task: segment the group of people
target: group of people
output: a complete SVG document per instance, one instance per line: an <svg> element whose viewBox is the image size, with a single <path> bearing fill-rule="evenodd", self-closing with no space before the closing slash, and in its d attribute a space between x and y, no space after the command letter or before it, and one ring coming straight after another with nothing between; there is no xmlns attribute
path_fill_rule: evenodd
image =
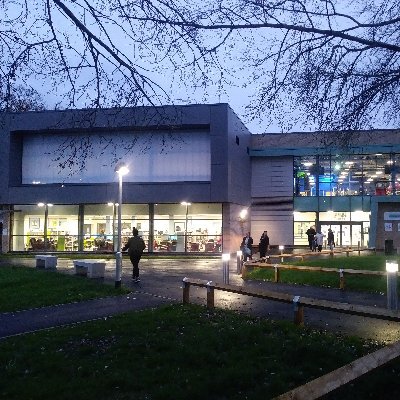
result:
<svg viewBox="0 0 400 400"><path fill-rule="evenodd" d="M242 249L243 260L244 262L248 260L248 259L252 259L252 251L253 239L248 231L245 237L244 236L240 247L241 251ZM262 259L266 257L267 253L269 250L269 239L266 229L262 234L259 241L259 248L260 258Z"/></svg>
<svg viewBox="0 0 400 400"><path fill-rule="evenodd" d="M315 251L322 252L323 242L325 235L321 233L321 231L315 229L315 226L311 226L306 232L308 239L309 247L312 252L317 252ZM335 245L334 234L333 232L329 227L328 232L327 239L327 243L331 251L332 251Z"/></svg>
<svg viewBox="0 0 400 400"><path fill-rule="evenodd" d="M132 233L133 235L122 249L123 252L127 250L133 267L132 278L134 282L140 282L139 275L139 262L146 246L144 241L138 234L138 230L134 227ZM315 229L315 226L311 226L306 232L308 239L310 250L321 252L325 235ZM241 248L244 262L252 258L252 253L253 239L249 231L245 237L244 235L240 248ZM259 247L260 259L265 259L269 250L270 244L269 237L266 230L262 234L259 241ZM332 250L335 245L334 235L331 229L328 229L327 241L330 249Z"/></svg>

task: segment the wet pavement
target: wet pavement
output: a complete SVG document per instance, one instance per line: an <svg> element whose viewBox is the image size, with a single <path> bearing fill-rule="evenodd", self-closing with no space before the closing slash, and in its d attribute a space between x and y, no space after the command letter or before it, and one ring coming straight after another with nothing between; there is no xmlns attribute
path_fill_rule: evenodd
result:
<svg viewBox="0 0 400 400"><path fill-rule="evenodd" d="M128 311L157 307L165 304L182 303L182 282L185 277L223 283L222 263L220 258L174 259L145 259L140 262L141 276L141 283L131 282L131 266L129 260L123 259L122 283L133 291L127 295L34 309L0 314L0 338L12 336L49 328L103 318ZM386 342L400 340L400 323L370 318L360 317L333 312L305 308L304 313L305 326L345 335L353 335ZM261 290L265 289L288 294L340 302L386 308L386 295L370 294L330 288L319 288L302 285L291 285L279 283L244 280L236 272L236 262L231 262L230 273L230 284ZM293 305L215 290L215 306L255 316L277 320L293 320ZM206 305L206 288L190 287L190 302ZM107 261L104 283L114 285L115 275L115 261ZM72 260L59 258L57 270L61 273L74 274ZM33 266L35 260L22 258L11 261L17 265ZM10 260L2 260L3 264L11 264Z"/></svg>

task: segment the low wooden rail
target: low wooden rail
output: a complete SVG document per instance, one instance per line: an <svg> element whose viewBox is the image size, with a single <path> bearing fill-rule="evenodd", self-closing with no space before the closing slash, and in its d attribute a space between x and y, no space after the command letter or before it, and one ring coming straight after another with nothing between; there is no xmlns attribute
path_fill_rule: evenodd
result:
<svg viewBox="0 0 400 400"><path fill-rule="evenodd" d="M294 323L300 326L304 324L304 307L360 316L400 322L400 313L396 311L373 307L336 302L329 301L297 296L293 296L288 294L271 291L261 291L228 284L223 284L197 279L183 278L183 303L187 305L190 301L190 286L202 287L207 289L207 307L211 309L215 308L214 301L214 291L219 290L269 300L292 304L294 313Z"/></svg>
<svg viewBox="0 0 400 400"><path fill-rule="evenodd" d="M275 273L274 278L275 283L280 281L280 270L294 270L310 272L319 272L334 273L338 274L339 280L339 285L340 289L345 289L345 275L381 276L386 276L388 272L384 271L361 270L355 269L343 269L324 267L317 267L282 264L256 263L249 262L243 264L242 269L242 278L246 278L247 275L250 268L255 268L274 269Z"/></svg>
<svg viewBox="0 0 400 400"><path fill-rule="evenodd" d="M358 255L361 255L361 252L366 251L370 251L368 252L374 251L376 254L376 249L366 248L353 248L349 247L347 248L339 248L334 250L330 250L324 249L320 252L317 251L313 252L310 251L302 253L296 254L287 253L275 254L271 254L267 257L270 259L281 259L281 260L289 258L299 258L303 261L305 257L310 257L322 255L328 255L333 258L336 255L340 255L345 254L348 258L352 252L358 252Z"/></svg>
<svg viewBox="0 0 400 400"><path fill-rule="evenodd" d="M377 368L382 366L400 356L400 342L396 342L358 359L342 367L322 376L277 397L273 400L312 400L317 399L348 383Z"/></svg>

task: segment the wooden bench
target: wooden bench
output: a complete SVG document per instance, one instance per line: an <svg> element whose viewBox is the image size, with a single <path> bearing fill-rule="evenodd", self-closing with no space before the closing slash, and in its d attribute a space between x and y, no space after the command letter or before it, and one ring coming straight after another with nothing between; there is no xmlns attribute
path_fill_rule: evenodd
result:
<svg viewBox="0 0 400 400"><path fill-rule="evenodd" d="M85 276L89 278L104 278L106 261L105 260L87 259L80 260L74 260L73 263L76 275Z"/></svg>
<svg viewBox="0 0 400 400"><path fill-rule="evenodd" d="M374 318L392 321L400 322L400 312L381 308L329 301L297 296L276 292L264 290L264 291L250 289L228 284L223 284L197 279L183 278L183 303L189 303L190 286L195 286L207 288L207 308L214 309L214 291L219 290L259 298L292 304L294 308L294 323L300 325L304 325L304 309L305 307L354 315L365 317Z"/></svg>
<svg viewBox="0 0 400 400"><path fill-rule="evenodd" d="M36 264L36 268L55 269L57 268L57 256L51 255L35 255Z"/></svg>

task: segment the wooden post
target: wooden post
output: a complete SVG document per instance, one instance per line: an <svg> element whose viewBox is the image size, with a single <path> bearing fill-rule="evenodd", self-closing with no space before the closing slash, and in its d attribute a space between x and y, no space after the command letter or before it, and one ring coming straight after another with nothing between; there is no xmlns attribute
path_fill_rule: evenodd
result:
<svg viewBox="0 0 400 400"><path fill-rule="evenodd" d="M190 286L190 282L187 281L187 278L184 278L183 281L183 304L189 304L189 300Z"/></svg>
<svg viewBox="0 0 400 400"><path fill-rule="evenodd" d="M360 257L360 241L358 241L358 254Z"/></svg>
<svg viewBox="0 0 400 400"><path fill-rule="evenodd" d="M349 257L349 254L350 250L348 247L346 251L346 256Z"/></svg>
<svg viewBox="0 0 400 400"><path fill-rule="evenodd" d="M345 284L344 273L343 269L339 269L339 275L340 285L340 289L345 289Z"/></svg>
<svg viewBox="0 0 400 400"><path fill-rule="evenodd" d="M245 279L247 275L247 268L246 263L243 263L242 266L242 279Z"/></svg>
<svg viewBox="0 0 400 400"><path fill-rule="evenodd" d="M330 258L333 258L334 255L333 250L330 250Z"/></svg>
<svg viewBox="0 0 400 400"><path fill-rule="evenodd" d="M280 281L280 272L279 267L276 263L274 266L275 274L275 280L273 281L278 282Z"/></svg>
<svg viewBox="0 0 400 400"><path fill-rule="evenodd" d="M215 305L214 304L214 288L211 281L210 281L208 282L207 283L207 308L210 309L214 309Z"/></svg>
<svg viewBox="0 0 400 400"><path fill-rule="evenodd" d="M293 298L294 314L294 324L297 325L303 326L304 324L304 306L300 304L300 296L296 296Z"/></svg>

